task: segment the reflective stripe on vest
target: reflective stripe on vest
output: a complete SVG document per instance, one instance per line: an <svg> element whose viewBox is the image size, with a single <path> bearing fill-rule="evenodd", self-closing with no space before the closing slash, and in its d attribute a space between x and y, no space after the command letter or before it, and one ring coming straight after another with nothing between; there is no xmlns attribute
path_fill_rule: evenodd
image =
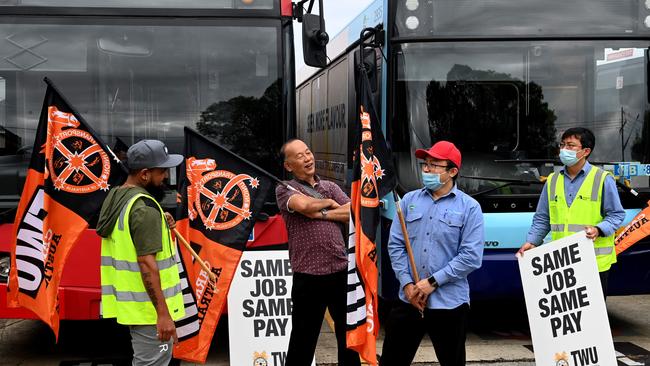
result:
<svg viewBox="0 0 650 366"><path fill-rule="evenodd" d="M127 208L131 208L130 207L131 202L128 204L124 205L124 206L121 211L120 215L118 219L118 230L123 231L124 229L124 220L126 215L127 209ZM133 204L135 201L134 199Z"/></svg>
<svg viewBox="0 0 650 366"><path fill-rule="evenodd" d="M558 173L554 173L551 177L550 188L549 192L550 196L551 199L554 200L556 199L556 190L557 182L559 174Z"/></svg>
<svg viewBox="0 0 650 366"><path fill-rule="evenodd" d="M598 247L594 249L597 256L602 255L608 255L612 253L614 249L614 247Z"/></svg>
<svg viewBox="0 0 650 366"><path fill-rule="evenodd" d="M568 232L573 232L573 233L582 231L584 230L586 226L591 226L587 224L567 224L569 225L561 224L551 224L551 231L558 232L563 232L566 226Z"/></svg>
<svg viewBox="0 0 650 366"><path fill-rule="evenodd" d="M586 226L594 226L604 220L601 214L603 185L608 172L593 166L586 176L570 207L566 202L564 182L565 176L559 173L553 173L548 179L548 192L550 225L553 241L584 230ZM614 235L606 237L599 237L594 240L594 248L598 265L599 271L607 271L616 260L614 248Z"/></svg>
<svg viewBox="0 0 650 366"><path fill-rule="evenodd" d="M156 324L157 314L142 280L138 258L130 233L129 220L129 215L136 200L143 197L154 202L160 214L162 242L162 250L156 253L155 257L164 299L173 320L178 320L184 316L183 296L177 263L180 261L171 241L170 235L162 209L154 199L144 194L137 194L123 207L110 235L108 238L102 238L101 257L102 313L103 318L116 317L119 324L136 325Z"/></svg>
<svg viewBox="0 0 650 366"><path fill-rule="evenodd" d="M602 169L597 169L597 170L594 177L594 183L592 186L591 200L594 201L598 201L599 194L602 190L602 181L605 177L604 172ZM594 169L593 166L592 169Z"/></svg>
<svg viewBox="0 0 650 366"><path fill-rule="evenodd" d="M605 176L603 170L592 166L592 169L597 169L595 173L594 180L594 184L592 185L590 197L591 201L598 201L599 192L600 192L599 188L601 187L601 182ZM550 197L556 198L556 189L558 180L560 173L553 173L550 184Z"/></svg>
<svg viewBox="0 0 650 366"><path fill-rule="evenodd" d="M116 290L114 286L110 285L102 285L102 295L111 295L115 296L118 301L150 302L151 300L147 292L142 292L120 291ZM168 288L162 290L163 296L167 299L179 294L182 290L180 283L172 287Z"/></svg>
<svg viewBox="0 0 650 366"><path fill-rule="evenodd" d="M121 270L135 272L140 272L140 267L138 263L124 260L118 260L112 257L108 256L101 256L101 266L109 266L113 267L117 270ZM156 261L159 270L163 270L169 268L176 265L176 260L172 257Z"/></svg>

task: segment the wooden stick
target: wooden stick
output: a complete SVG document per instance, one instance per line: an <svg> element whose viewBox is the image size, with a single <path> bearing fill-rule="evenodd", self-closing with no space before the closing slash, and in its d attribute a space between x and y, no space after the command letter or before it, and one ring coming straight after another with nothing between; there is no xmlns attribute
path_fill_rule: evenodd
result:
<svg viewBox="0 0 650 366"><path fill-rule="evenodd" d="M398 196L396 191L393 191L394 199L399 220L400 220L401 228L404 239L404 241L408 256L412 274L415 284L416 284L420 281L416 266L412 249L405 222L402 210L400 204ZM423 319L424 317L424 311L420 309L420 314Z"/></svg>
<svg viewBox="0 0 650 366"><path fill-rule="evenodd" d="M213 287L216 286L216 280L217 280L215 275L200 257L193 249L183 236L178 232L176 228L174 228L173 231L176 236L181 242L188 250L194 258L201 266L203 270L207 272L210 279L213 285Z"/></svg>
<svg viewBox="0 0 650 366"><path fill-rule="evenodd" d="M396 192L393 192L396 206L397 213L399 218L407 252L408 255L413 278L416 283L420 281L416 266L412 249L406 226L402 210L399 201L399 199Z"/></svg>

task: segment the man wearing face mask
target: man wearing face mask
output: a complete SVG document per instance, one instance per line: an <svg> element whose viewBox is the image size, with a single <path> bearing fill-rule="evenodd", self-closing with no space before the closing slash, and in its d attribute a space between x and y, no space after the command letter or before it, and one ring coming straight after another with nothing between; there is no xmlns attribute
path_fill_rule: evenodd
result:
<svg viewBox="0 0 650 366"><path fill-rule="evenodd" d="M465 349L466 329L469 311L469 287L466 276L481 266L484 245L483 216L478 202L457 188L455 182L461 166L461 153L452 142L440 141L427 150L419 149L415 154L418 159L423 159L421 170L424 187L406 194L400 202L414 256L415 262L420 280L416 284L413 278L399 220L394 220L391 227L388 248L393 269L400 284L399 299L392 308L386 326L386 335L379 365L386 366L410 365L425 333L429 334L441 366L465 366Z"/></svg>
<svg viewBox="0 0 650 366"><path fill-rule="evenodd" d="M587 160L595 146L595 137L589 129L577 127L566 130L561 138L559 158L565 166L560 172L549 175L543 188L526 242L518 252L522 256L525 251L543 243L544 237L551 231L553 241L584 230L588 238L593 240L603 293L606 298L609 268L617 261L614 246L614 233L625 218L625 213L620 200L614 179L610 174L599 168L591 165Z"/></svg>
<svg viewBox="0 0 650 366"><path fill-rule="evenodd" d="M168 168L178 166L183 160L182 155L168 154L164 143L156 140L142 140L128 148L126 164L130 171L126 183L110 191L102 206L96 231L102 238L101 253L102 317L116 319L118 323L129 326L134 354L133 365L167 365L171 361L173 344L178 340L174 321L180 319L185 314L178 267L175 259L176 249L170 237L170 229L176 225L171 215L163 212L156 198L163 190L163 181L168 178Z"/></svg>

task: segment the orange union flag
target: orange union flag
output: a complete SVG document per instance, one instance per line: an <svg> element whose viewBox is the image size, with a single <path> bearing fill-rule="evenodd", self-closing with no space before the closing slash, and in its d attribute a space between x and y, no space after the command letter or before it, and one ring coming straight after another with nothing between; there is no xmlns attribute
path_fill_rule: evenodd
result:
<svg viewBox="0 0 650 366"><path fill-rule="evenodd" d="M216 284L211 283L208 275L184 246L178 250L181 256L179 269L186 316L175 323L180 343L174 348L174 357L191 362L205 362L216 326L223 311L230 286L240 259L254 225L254 219L260 211L268 194L274 186L274 181L269 174L235 154L186 127L185 132L185 162L181 167L180 189L182 201L177 227L180 234L187 239L194 250L216 276Z"/></svg>
<svg viewBox="0 0 650 366"><path fill-rule="evenodd" d="M26 180L18 207L14 224L14 242L11 247L11 265L7 300L9 308L21 306L29 309L51 327L58 339L59 322L58 305L58 286L67 257L80 235L89 226L88 222L97 215L110 187L120 184L126 176L120 162L58 91L51 81L46 78L47 90L36 133L35 141Z"/></svg>
<svg viewBox="0 0 650 366"><path fill-rule="evenodd" d="M615 239L615 246L617 255L647 236L650 235L650 201L648 201L648 206L638 214L635 217L623 230Z"/></svg>
<svg viewBox="0 0 650 366"><path fill-rule="evenodd" d="M358 352L362 358L372 365L376 365L376 338L379 330L378 309L378 279L376 233L380 218L379 200L394 188L396 181L391 160L372 101L370 85L365 69L358 71L357 82L357 94L358 116L354 149L353 179L351 189L350 235L348 241L348 282L347 305L347 347Z"/></svg>

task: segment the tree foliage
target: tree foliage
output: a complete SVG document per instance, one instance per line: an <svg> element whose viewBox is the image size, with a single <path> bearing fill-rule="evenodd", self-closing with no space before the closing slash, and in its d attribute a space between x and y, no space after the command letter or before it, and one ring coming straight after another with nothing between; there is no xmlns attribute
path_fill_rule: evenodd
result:
<svg viewBox="0 0 650 366"><path fill-rule="evenodd" d="M201 134L214 139L235 153L258 165L276 176L281 176L281 165L278 161L278 153L283 136L282 132L281 85L279 79L267 88L260 98L249 96L238 96L225 101L214 103L201 113L200 118L196 125L197 129Z"/></svg>
<svg viewBox="0 0 650 366"><path fill-rule="evenodd" d="M544 100L542 87L532 82L528 84L509 75L489 70L474 70L468 66L455 64L448 73L446 82L430 81L426 89L429 129L434 142L440 140L452 140L463 150L506 154L516 148L518 158L547 158L555 155L557 147L555 123L557 118L554 112Z"/></svg>

